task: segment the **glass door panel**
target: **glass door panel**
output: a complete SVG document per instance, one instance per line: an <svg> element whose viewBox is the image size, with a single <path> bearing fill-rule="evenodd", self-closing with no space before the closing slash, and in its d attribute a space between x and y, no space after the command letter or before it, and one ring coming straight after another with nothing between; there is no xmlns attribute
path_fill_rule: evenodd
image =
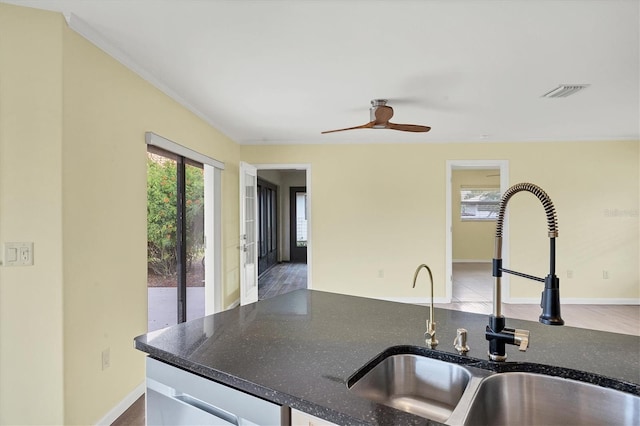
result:
<svg viewBox="0 0 640 426"><path fill-rule="evenodd" d="M147 157L147 192L148 278L148 330L151 331L177 324L177 260L176 252L177 230L177 193L176 189L177 163L176 158L171 158L169 153L160 153L149 150Z"/></svg>
<svg viewBox="0 0 640 426"><path fill-rule="evenodd" d="M257 178L257 172L256 167L241 161L240 166L240 228L241 233L240 238L240 247L241 251L240 262L240 304L244 305L256 302L258 299L257 265L258 255L257 249L258 227Z"/></svg>
<svg viewBox="0 0 640 426"><path fill-rule="evenodd" d="M203 165L180 156L149 145L147 163L147 210L148 258L148 330L152 331L205 315L204 258L204 180Z"/></svg>
<svg viewBox="0 0 640 426"><path fill-rule="evenodd" d="M254 270L256 267L256 261L255 256L257 239L256 236L256 219L255 215L256 207L256 200L254 196L256 192L255 184L256 182L255 176L249 174L245 174L246 189L245 196L245 229L246 233L245 244L245 268L247 272L246 279L246 288L247 292L251 292L257 284L254 278Z"/></svg>
<svg viewBox="0 0 640 426"><path fill-rule="evenodd" d="M186 291L187 299L186 320L203 317L205 313L205 269L204 254L205 250L204 229L204 179L203 168L201 164L188 162L185 166L185 189L186 231L187 266L186 271Z"/></svg>

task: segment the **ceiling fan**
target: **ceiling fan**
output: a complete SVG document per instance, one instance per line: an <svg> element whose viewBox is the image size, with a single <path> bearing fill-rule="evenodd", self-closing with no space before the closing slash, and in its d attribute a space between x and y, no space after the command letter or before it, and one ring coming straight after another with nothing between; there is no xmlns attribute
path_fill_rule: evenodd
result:
<svg viewBox="0 0 640 426"><path fill-rule="evenodd" d="M348 130L369 128L380 129L388 129L412 132L428 132L432 127L412 124L399 124L388 122L393 116L393 108L386 105L387 101L386 99L375 99L371 101L370 116L370 122L363 125L352 127L320 132L323 134Z"/></svg>

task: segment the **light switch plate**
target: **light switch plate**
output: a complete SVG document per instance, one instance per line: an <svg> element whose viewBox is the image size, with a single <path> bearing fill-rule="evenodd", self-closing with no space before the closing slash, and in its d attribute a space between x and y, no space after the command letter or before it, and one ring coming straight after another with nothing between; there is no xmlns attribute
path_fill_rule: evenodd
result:
<svg viewBox="0 0 640 426"><path fill-rule="evenodd" d="M4 266L29 266L33 265L33 242L4 242Z"/></svg>

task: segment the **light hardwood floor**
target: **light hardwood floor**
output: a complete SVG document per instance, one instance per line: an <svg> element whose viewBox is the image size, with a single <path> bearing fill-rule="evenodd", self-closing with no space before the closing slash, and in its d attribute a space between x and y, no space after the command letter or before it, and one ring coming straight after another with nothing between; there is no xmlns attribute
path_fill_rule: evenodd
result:
<svg viewBox="0 0 640 426"><path fill-rule="evenodd" d="M307 263L293 263L287 262L285 263L279 263L275 265L261 275L258 280L258 291L259 301L292 291L300 289L307 288Z"/></svg>
<svg viewBox="0 0 640 426"><path fill-rule="evenodd" d="M564 304L562 308L562 315L567 326L577 327L640 336L640 305L568 305ZM435 304L436 307L490 315L492 309L491 296L487 297L487 286L492 287L490 267L488 277L485 270L486 264L475 265L464 264L463 268L456 268L454 264L454 302L449 304ZM144 396L142 396L121 416L112 424L116 426L145 426ZM506 317L535 321L540 313L540 307L534 304L503 304L503 312ZM285 292L293 290L289 285L276 285L265 291L270 293L267 298L280 293L276 289ZM292 264L295 268L295 273L297 277L306 276L306 267L304 272L299 264ZM278 276L283 277L284 270L275 270ZM460 279L463 284L456 289L456 279Z"/></svg>
<svg viewBox="0 0 640 426"><path fill-rule="evenodd" d="M565 305L561 306L562 317L565 321L565 326L582 328L640 336L640 306L636 305ZM502 310L505 317L532 321L536 321L541 312L540 306L533 304L502 304ZM434 307L489 315L492 311L492 302L456 302L448 304L435 304Z"/></svg>
<svg viewBox="0 0 640 426"><path fill-rule="evenodd" d="M490 263L453 263L453 291L452 304L435 304L436 307L490 315L493 307L493 281ZM570 326L625 334L640 335L640 305L579 305L563 304L561 308L563 318L566 326ZM536 304L502 304L503 314L508 318L536 321L540 313L540 307Z"/></svg>
<svg viewBox="0 0 640 426"><path fill-rule="evenodd" d="M145 415L145 396L143 395L135 401L111 426L146 426Z"/></svg>

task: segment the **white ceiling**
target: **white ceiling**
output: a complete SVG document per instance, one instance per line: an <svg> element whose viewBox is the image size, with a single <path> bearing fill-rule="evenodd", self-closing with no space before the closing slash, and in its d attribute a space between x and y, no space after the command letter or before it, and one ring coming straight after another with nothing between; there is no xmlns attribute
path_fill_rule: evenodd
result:
<svg viewBox="0 0 640 426"><path fill-rule="evenodd" d="M13 0L6 3L59 11L71 17L71 26L106 42L101 46L146 78L240 144L304 143L441 142L640 139L640 0L492 0L350 0L235 0ZM412 133L389 130L366 129L322 135L320 131L368 123L370 99L387 97L396 111L392 122L431 125L431 133ZM548 99L540 96L558 85L567 83L590 84L588 88L568 98Z"/></svg>

